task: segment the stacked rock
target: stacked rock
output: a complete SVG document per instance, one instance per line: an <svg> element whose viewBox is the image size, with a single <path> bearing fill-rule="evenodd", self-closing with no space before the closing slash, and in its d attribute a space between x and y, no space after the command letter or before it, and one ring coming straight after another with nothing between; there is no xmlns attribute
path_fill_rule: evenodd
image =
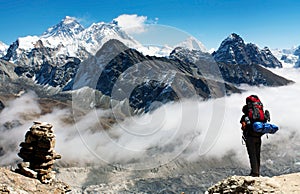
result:
<svg viewBox="0 0 300 194"><path fill-rule="evenodd" d="M34 122L34 124L26 134L25 137L25 142L22 142L20 145L21 148L18 154L23 160L23 162L18 164L19 169L15 170L22 174L30 177L39 179L43 183L50 183L55 177L55 173L53 170L52 172L54 161L61 158L61 155L57 154L54 150L55 144L55 137L53 129L51 124L42 122Z"/></svg>

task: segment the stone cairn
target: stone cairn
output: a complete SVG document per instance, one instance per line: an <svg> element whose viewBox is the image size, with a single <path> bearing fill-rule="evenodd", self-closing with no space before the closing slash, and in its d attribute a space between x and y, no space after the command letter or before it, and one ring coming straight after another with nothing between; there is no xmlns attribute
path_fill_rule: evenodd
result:
<svg viewBox="0 0 300 194"><path fill-rule="evenodd" d="M52 171L54 162L57 159L61 159L61 155L57 154L54 150L55 144L55 137L53 129L51 124L42 122L34 122L33 126L27 132L25 136L25 142L22 142L20 145L21 148L18 154L23 160L23 162L19 163L16 172L17 172L26 176L38 179L43 183L51 183L55 178L55 173L56 172Z"/></svg>

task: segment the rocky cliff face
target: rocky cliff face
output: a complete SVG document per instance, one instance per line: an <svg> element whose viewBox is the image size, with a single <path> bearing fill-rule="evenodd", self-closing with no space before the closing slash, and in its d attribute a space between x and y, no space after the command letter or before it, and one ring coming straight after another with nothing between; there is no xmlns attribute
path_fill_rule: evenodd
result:
<svg viewBox="0 0 300 194"><path fill-rule="evenodd" d="M281 62L275 57L273 55L270 50L266 47L264 49L260 50L256 45L251 43L245 44L244 40L238 35L234 33L227 38L223 41L218 49L218 50L213 53L214 59L218 62L226 64L241 65L251 65L253 64L260 65L273 68L277 67L281 68L282 66Z"/></svg>

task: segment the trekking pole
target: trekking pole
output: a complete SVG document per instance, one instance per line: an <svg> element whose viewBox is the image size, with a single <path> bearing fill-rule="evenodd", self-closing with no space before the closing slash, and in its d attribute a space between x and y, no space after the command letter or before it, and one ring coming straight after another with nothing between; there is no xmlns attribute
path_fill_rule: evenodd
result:
<svg viewBox="0 0 300 194"><path fill-rule="evenodd" d="M245 145L246 139L244 135L242 135L242 145Z"/></svg>

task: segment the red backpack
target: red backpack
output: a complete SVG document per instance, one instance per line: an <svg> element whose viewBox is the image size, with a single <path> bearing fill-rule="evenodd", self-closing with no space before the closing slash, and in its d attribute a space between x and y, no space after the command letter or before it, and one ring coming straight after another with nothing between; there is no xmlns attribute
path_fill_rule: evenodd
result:
<svg viewBox="0 0 300 194"><path fill-rule="evenodd" d="M266 110L265 113L263 109L263 104L262 103L258 97L259 96L253 95L251 95L246 98L246 102L248 109L248 115L249 119L253 122L260 121L258 122L263 122L270 121L270 116L269 111Z"/></svg>

